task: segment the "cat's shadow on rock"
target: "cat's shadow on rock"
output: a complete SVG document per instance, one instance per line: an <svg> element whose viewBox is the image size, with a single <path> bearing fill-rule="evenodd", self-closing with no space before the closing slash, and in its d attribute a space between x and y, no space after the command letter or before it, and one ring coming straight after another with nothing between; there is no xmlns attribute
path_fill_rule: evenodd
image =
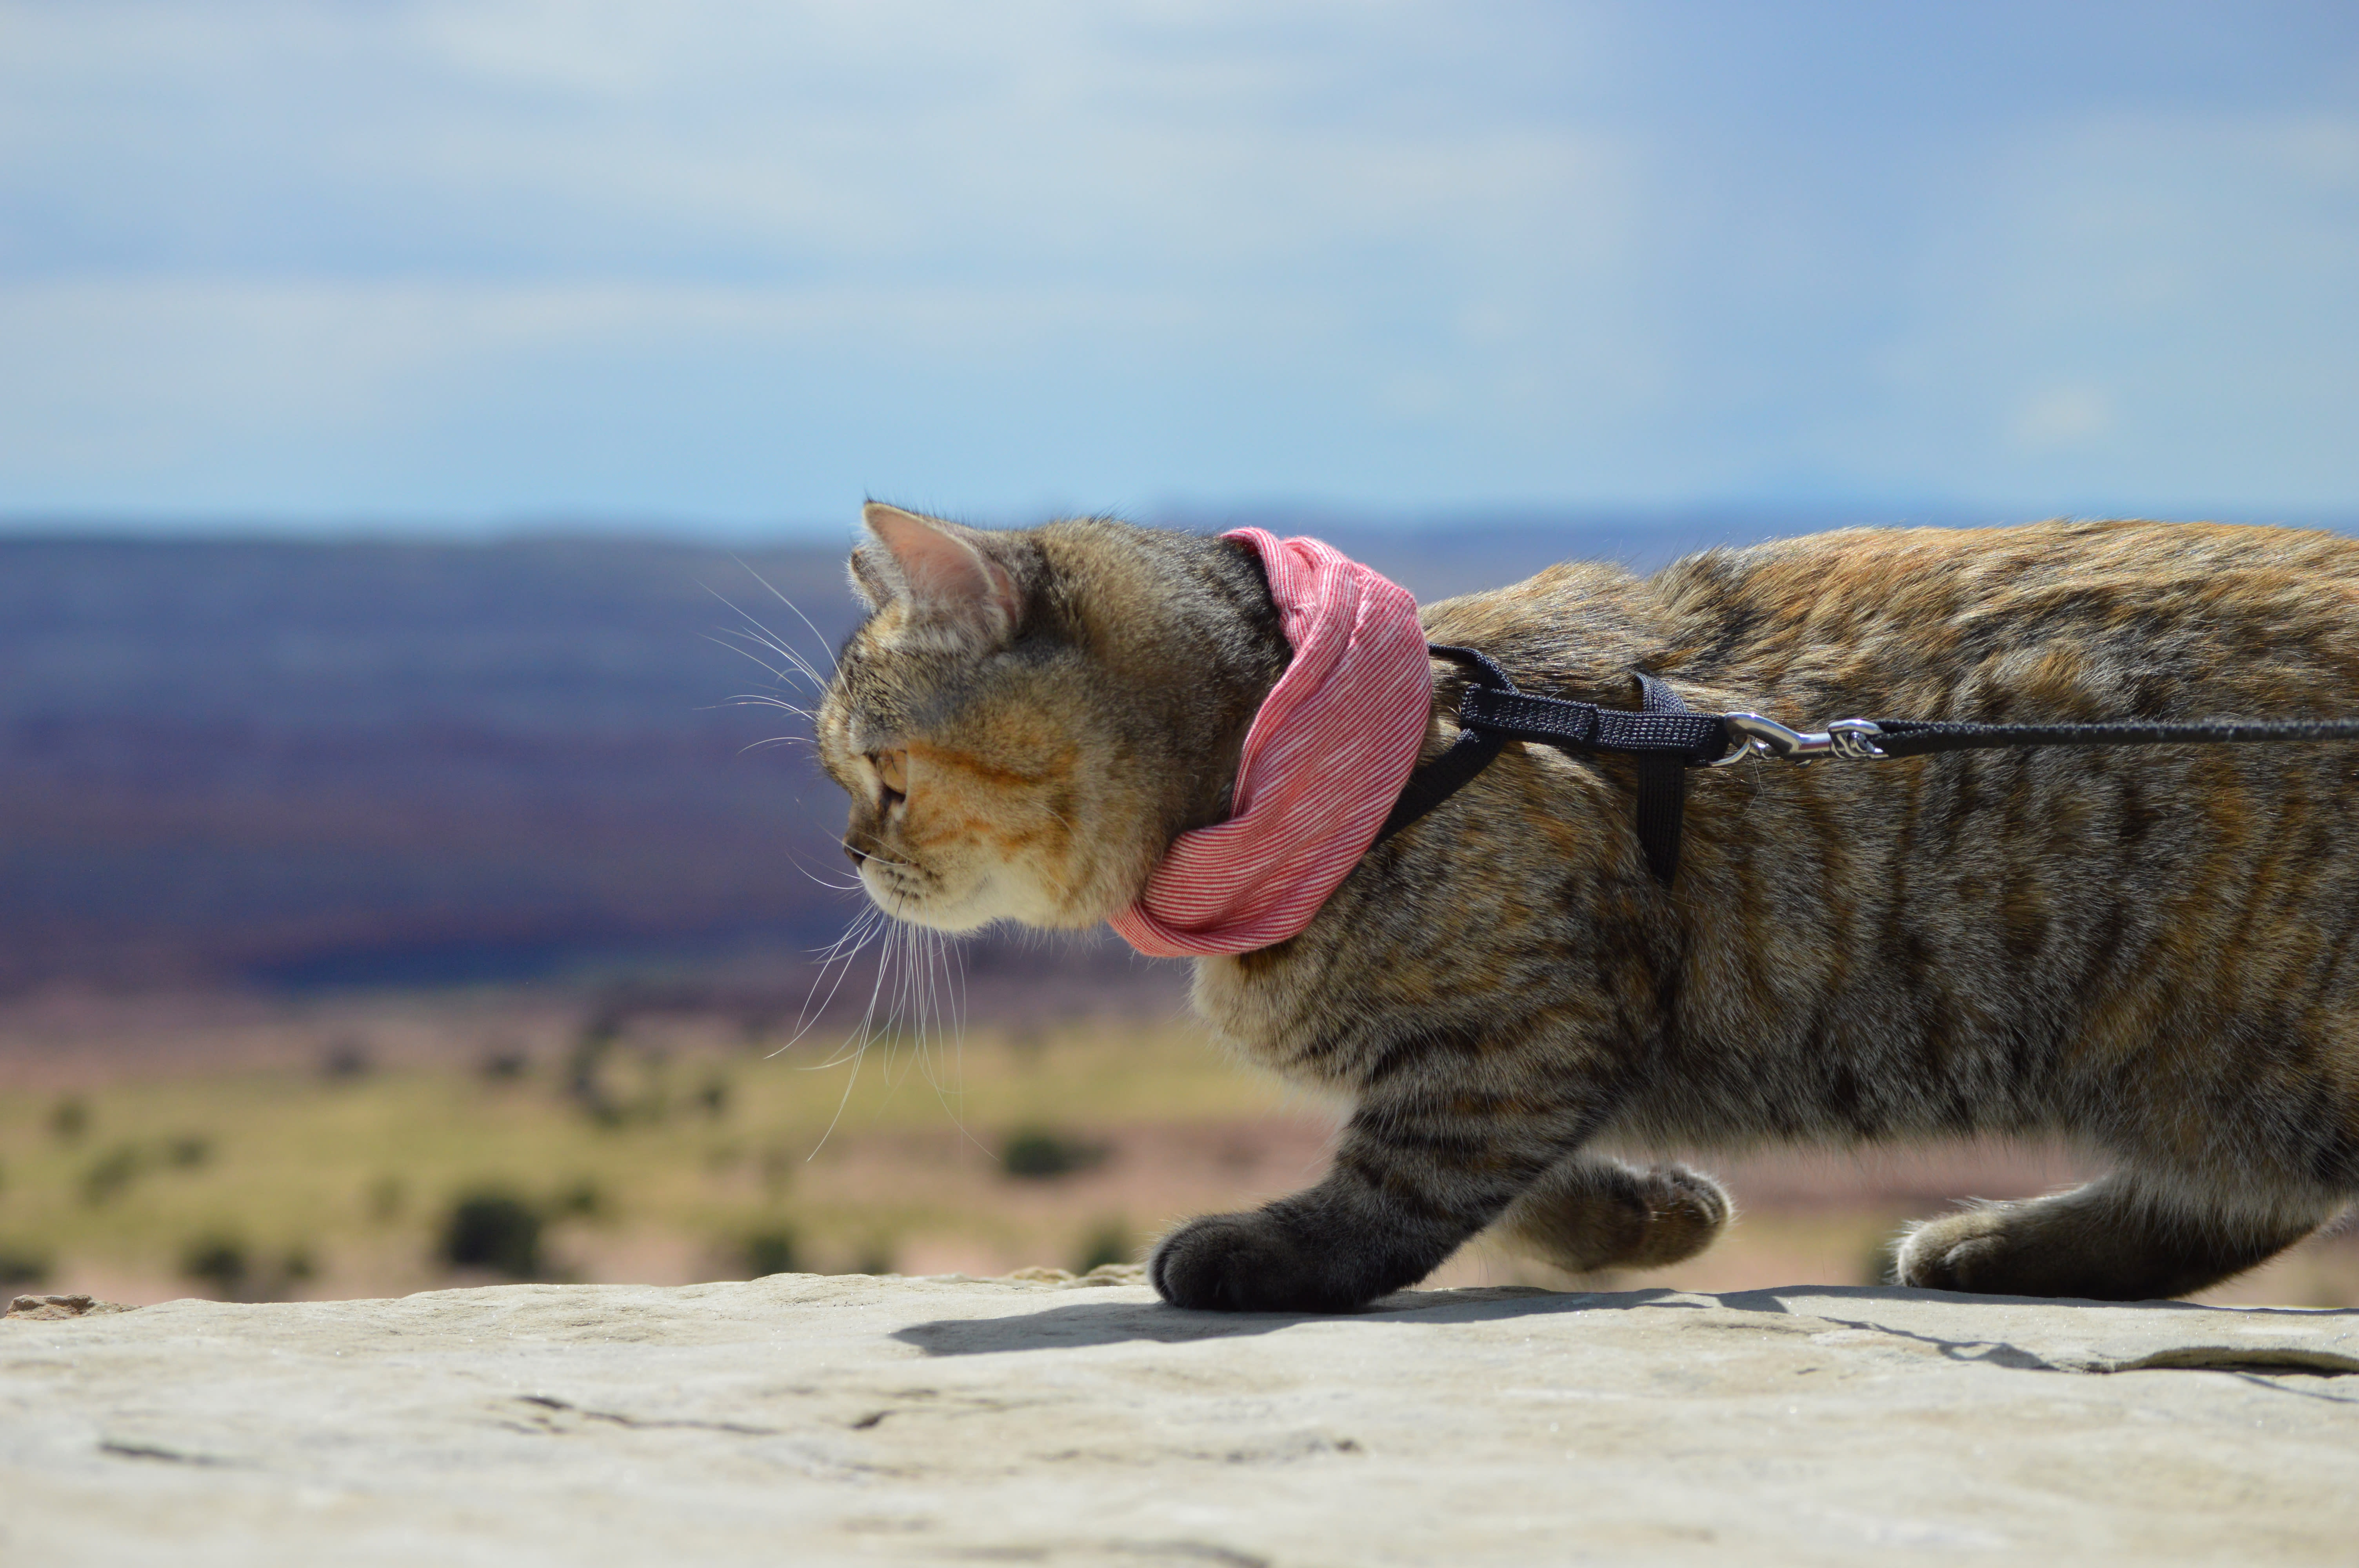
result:
<svg viewBox="0 0 2359 1568"><path fill-rule="evenodd" d="M1799 1285L1708 1295L1658 1289L1615 1292L1562 1292L1522 1286L1396 1292L1351 1314L1221 1313L1179 1309L1159 1302L1080 1300L1007 1316L932 1320L897 1330L891 1336L935 1357L1073 1348L1140 1340L1169 1344L1260 1336L1314 1325L1372 1324L1408 1326L1476 1323L1539 1315L1611 1311L1729 1309L1775 1314L1792 1314L1786 1298L1931 1303L1957 1306L2100 1305L2111 1310L2198 1314L2267 1312L2275 1309L2218 1308L2175 1301L2093 1303L1886 1287ZM1990 1346L1991 1340L1959 1340L1957 1346ZM1832 1318L1833 1314L1803 1307L1805 1315ZM2303 1310L2304 1317L2340 1315Z"/></svg>

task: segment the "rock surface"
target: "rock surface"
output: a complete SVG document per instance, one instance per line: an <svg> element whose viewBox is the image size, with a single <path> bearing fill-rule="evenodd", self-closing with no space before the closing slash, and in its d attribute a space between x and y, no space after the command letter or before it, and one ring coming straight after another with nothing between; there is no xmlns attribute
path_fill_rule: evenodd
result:
<svg viewBox="0 0 2359 1568"><path fill-rule="evenodd" d="M50 1320L135 1311L136 1307L97 1300L87 1294L32 1294L15 1296L2 1316L10 1318Z"/></svg>
<svg viewBox="0 0 2359 1568"><path fill-rule="evenodd" d="M1408 1292L1347 1318L1178 1313L1118 1270L1086 1281L796 1276L684 1288L524 1286L433 1292L399 1300L265 1305L178 1302L118 1314L16 1314L0 1325L0 1562L129 1563L1021 1563L1141 1565L1998 1562L2351 1563L2359 1550L2359 1314L1958 1298L1893 1290L1801 1288L1729 1294Z"/></svg>

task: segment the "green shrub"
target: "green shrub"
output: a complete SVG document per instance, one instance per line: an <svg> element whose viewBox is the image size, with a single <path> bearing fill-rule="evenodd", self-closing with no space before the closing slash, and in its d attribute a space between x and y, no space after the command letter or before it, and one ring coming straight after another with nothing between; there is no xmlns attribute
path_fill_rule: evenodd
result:
<svg viewBox="0 0 2359 1568"><path fill-rule="evenodd" d="M116 1143L99 1155L84 1169L80 1188L83 1203L94 1206L103 1206L119 1196L140 1176L158 1167L190 1171L210 1162L213 1151L211 1140L200 1135L185 1135L147 1145L130 1142Z"/></svg>
<svg viewBox="0 0 2359 1568"><path fill-rule="evenodd" d="M185 1278L209 1288L215 1294L228 1300L260 1301L278 1299L290 1285L314 1279L318 1270L310 1249L300 1243L288 1249L272 1267L266 1267L238 1236L223 1231L205 1234L190 1241L181 1251L179 1272Z"/></svg>
<svg viewBox="0 0 2359 1568"><path fill-rule="evenodd" d="M1134 1244L1126 1226L1119 1220L1108 1220L1087 1236L1073 1270L1074 1273L1084 1274L1098 1267L1110 1264L1126 1264L1136 1260L1134 1255Z"/></svg>
<svg viewBox="0 0 2359 1568"><path fill-rule="evenodd" d="M1021 1129L1010 1134L1003 1147L1002 1162L1007 1174L1020 1179L1051 1180L1089 1169L1104 1161L1108 1152L1103 1146L1080 1141L1048 1129L1035 1128Z"/></svg>
<svg viewBox="0 0 2359 1568"><path fill-rule="evenodd" d="M352 1082L366 1077L374 1071L375 1064L372 1054L364 1042L348 1038L331 1043L322 1053L319 1067L322 1076L332 1082Z"/></svg>
<svg viewBox="0 0 2359 1568"><path fill-rule="evenodd" d="M484 1269L518 1280L537 1279L543 1271L540 1246L544 1217L535 1206L511 1193L495 1189L482 1189L461 1196L452 1206L442 1227L439 1250L443 1260L454 1267Z"/></svg>
<svg viewBox="0 0 2359 1568"><path fill-rule="evenodd" d="M607 1206L603 1191L593 1180L584 1178L575 1182L557 1195L549 1206L554 1217L593 1218L605 1214Z"/></svg>
<svg viewBox="0 0 2359 1568"><path fill-rule="evenodd" d="M179 1272L189 1280L209 1286L219 1295L234 1298L244 1292L251 1273L251 1264L244 1243L232 1236L214 1234L197 1238L183 1249Z"/></svg>
<svg viewBox="0 0 2359 1568"><path fill-rule="evenodd" d="M655 1125L665 1121L670 1107L667 1083L669 1063L666 1052L646 1044L626 1050L616 1027L601 1022L584 1030L571 1053L566 1070L566 1092L594 1125L610 1130L634 1125Z"/></svg>
<svg viewBox="0 0 2359 1568"><path fill-rule="evenodd" d="M82 1200L87 1206L97 1206L109 1202L121 1195L142 1172L146 1162L143 1153L135 1144L117 1144L102 1154L84 1170L81 1184Z"/></svg>
<svg viewBox="0 0 2359 1568"><path fill-rule="evenodd" d="M0 1287L38 1286L49 1278L51 1261L46 1254L29 1249L0 1243Z"/></svg>
<svg viewBox="0 0 2359 1568"><path fill-rule="evenodd" d="M67 1096L56 1101L48 1119L51 1133L62 1141L71 1141L78 1140L89 1130L91 1117L87 1102L78 1097Z"/></svg>
<svg viewBox="0 0 2359 1568"><path fill-rule="evenodd" d="M526 1077L529 1065L529 1056L522 1049L515 1047L499 1047L486 1052L480 1062L479 1070L482 1077L488 1082L513 1082Z"/></svg>
<svg viewBox="0 0 2359 1568"><path fill-rule="evenodd" d="M790 1229L772 1228L756 1232L745 1238L742 1260L749 1278L761 1278L768 1275L799 1271L798 1238Z"/></svg>

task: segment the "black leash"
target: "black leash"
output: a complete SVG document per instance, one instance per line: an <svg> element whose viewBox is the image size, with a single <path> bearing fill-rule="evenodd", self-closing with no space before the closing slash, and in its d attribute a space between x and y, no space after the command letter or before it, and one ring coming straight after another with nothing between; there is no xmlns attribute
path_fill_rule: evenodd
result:
<svg viewBox="0 0 2359 1568"><path fill-rule="evenodd" d="M1840 719L1818 732L1798 731L1755 713L1704 714L1690 711L1664 682L1637 671L1645 709L1633 711L1521 693L1500 666L1475 649L1431 644L1430 654L1454 662L1470 672L1458 716L1462 732L1449 751L1415 769L1375 841L1382 842L1430 811L1482 772L1509 741L1550 744L1571 752L1631 756L1638 762L1636 827L1650 870L1667 889L1677 871L1688 768L1727 765L1757 755L1802 764L1822 756L1864 760L1898 759L1960 751L2043 746L2359 741L2359 720L2222 721L2182 723L1991 724L1901 719Z"/></svg>

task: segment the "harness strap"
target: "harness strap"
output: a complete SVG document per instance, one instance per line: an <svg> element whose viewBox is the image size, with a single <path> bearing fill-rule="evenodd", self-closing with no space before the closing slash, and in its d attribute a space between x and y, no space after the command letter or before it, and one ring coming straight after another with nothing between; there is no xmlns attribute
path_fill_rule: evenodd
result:
<svg viewBox="0 0 2359 1568"><path fill-rule="evenodd" d="M1379 844L1430 812L1487 767L1510 738L1504 730L1466 725L1462 719L1461 731L1452 745L1441 754L1416 766L1371 846ZM1428 650L1432 655L1451 660L1473 671L1475 680L1495 683L1498 688L1514 692L1513 682L1496 664L1474 649L1431 644Z"/></svg>
<svg viewBox="0 0 2359 1568"><path fill-rule="evenodd" d="M1509 741L1550 744L1569 752L1632 756L1637 760L1636 829L1649 869L1667 890L1677 872L1688 768L1723 765L1759 754L1800 763L1823 756L1881 761L1962 751L2049 746L2359 741L2359 719L2170 723L1988 724L1955 721L1841 719L1817 734L1797 731L1754 713L1694 713L1658 676L1636 670L1644 708L1633 711L1521 693L1498 664L1474 649L1436 644L1429 654L1458 664L1469 673L1459 710L1460 735L1448 750L1415 769L1374 842L1381 843L1433 809L1481 773Z"/></svg>
<svg viewBox="0 0 2359 1568"><path fill-rule="evenodd" d="M1672 884L1678 863L1687 789L1688 762L1681 757L1651 751L1637 760L1636 830L1648 865L1658 882L1668 890ZM1688 713L1687 706L1667 684L1642 670L1636 673L1647 714Z"/></svg>
<svg viewBox="0 0 2359 1568"><path fill-rule="evenodd" d="M1633 712L1588 703L1531 696L1514 689L1470 686L1462 697L1459 718L1462 725L1486 730L1510 739L1551 744L1576 751L1671 758L1690 766L1714 760L1725 752L1729 744L1720 716L1690 712L1660 681L1640 673L1649 710ZM1657 691L1669 700L1658 705Z"/></svg>
<svg viewBox="0 0 2359 1568"><path fill-rule="evenodd" d="M1720 716L1693 713L1664 681L1636 671L1645 708L1637 712L1522 694L1500 665L1475 649L1433 644L1429 653L1461 665L1470 675L1459 712L1461 733L1449 750L1415 769L1374 842L1380 843L1428 813L1483 771L1509 740L1556 745L1567 751L1633 756L1638 762L1637 830L1650 870L1667 889L1676 873L1687 787L1686 769L1719 759L1731 746Z"/></svg>
<svg viewBox="0 0 2359 1568"><path fill-rule="evenodd" d="M2359 720L2222 721L2163 724L2129 721L2053 725L2004 725L1946 721L1877 719L1874 744L1883 757L1902 758L1965 750L2040 746L2082 746L2136 744L2295 742L2359 740Z"/></svg>

